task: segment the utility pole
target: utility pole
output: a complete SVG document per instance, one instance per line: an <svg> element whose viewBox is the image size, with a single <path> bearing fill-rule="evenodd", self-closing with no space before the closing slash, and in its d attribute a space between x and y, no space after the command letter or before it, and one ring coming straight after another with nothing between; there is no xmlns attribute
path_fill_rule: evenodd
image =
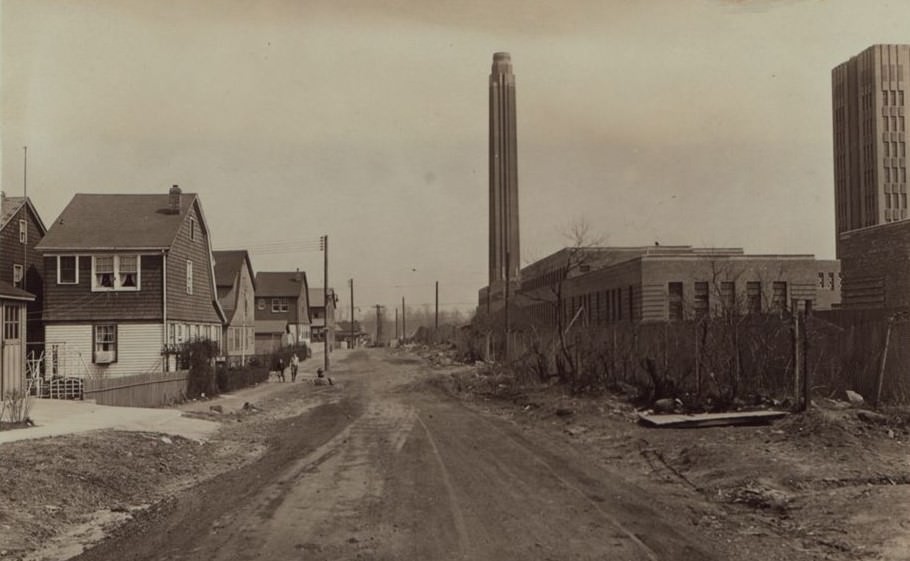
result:
<svg viewBox="0 0 910 561"><path fill-rule="evenodd" d="M354 337L355 339L354 328L354 283L353 278L349 279L350 295L350 348L354 348Z"/></svg>
<svg viewBox="0 0 910 561"><path fill-rule="evenodd" d="M398 340L400 336L399 335L399 320L398 309L396 306L395 311L395 339Z"/></svg>
<svg viewBox="0 0 910 561"><path fill-rule="evenodd" d="M329 371L330 364L329 353L329 327L328 316L329 304L328 295L329 291L328 286L328 236L324 235L320 238L321 244L321 248L324 254L324 286L323 290L324 302L324 330L323 334L324 342L324 367L325 373Z"/></svg>
<svg viewBox="0 0 910 561"><path fill-rule="evenodd" d="M375 305L376 311L376 344L382 346L382 322L381 313L382 305Z"/></svg>
<svg viewBox="0 0 910 561"><path fill-rule="evenodd" d="M434 327L436 331L438 331L439 325L439 283L440 282L436 281L435 286L435 318Z"/></svg>
<svg viewBox="0 0 910 561"><path fill-rule="evenodd" d="M402 297L402 324L401 337L402 341L406 340L406 314L405 299L406 298Z"/></svg>
<svg viewBox="0 0 910 561"><path fill-rule="evenodd" d="M28 227L29 219L27 205L27 169L28 161L27 154L28 146L23 147L24 153L23 188L23 196L25 200L25 222L26 226L25 241L23 245L23 261L21 286L24 290L28 290L27 280L28 260Z"/></svg>

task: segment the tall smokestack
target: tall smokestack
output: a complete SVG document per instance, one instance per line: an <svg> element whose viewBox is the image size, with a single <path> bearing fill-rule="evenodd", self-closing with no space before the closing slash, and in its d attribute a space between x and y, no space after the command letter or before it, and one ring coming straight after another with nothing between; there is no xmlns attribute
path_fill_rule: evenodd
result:
<svg viewBox="0 0 910 561"><path fill-rule="evenodd" d="M179 214L181 205L180 203L182 191L178 185L173 185L169 191L169 209L170 213L175 214Z"/></svg>
<svg viewBox="0 0 910 561"><path fill-rule="evenodd" d="M520 258L519 243L516 107L515 97L515 78L512 72L510 53L500 52L494 54L489 84L489 278L490 285L510 279L514 281L518 279Z"/></svg>

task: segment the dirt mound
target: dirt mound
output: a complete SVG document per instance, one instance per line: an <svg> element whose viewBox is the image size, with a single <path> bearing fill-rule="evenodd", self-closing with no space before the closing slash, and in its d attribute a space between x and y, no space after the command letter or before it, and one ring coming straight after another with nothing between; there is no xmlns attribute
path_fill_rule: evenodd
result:
<svg viewBox="0 0 910 561"><path fill-rule="evenodd" d="M164 437L152 434L105 431L82 435L15 442L4 445L4 469L0 471L0 524L23 530L16 536L7 536L0 532L0 550L14 551L31 549L58 532L59 526L82 523L90 514L103 509L125 511L131 507L130 498L139 495L150 496L174 481L199 473L209 454L209 448L195 442L177 437ZM118 450L118 458L111 458L111 450Z"/></svg>

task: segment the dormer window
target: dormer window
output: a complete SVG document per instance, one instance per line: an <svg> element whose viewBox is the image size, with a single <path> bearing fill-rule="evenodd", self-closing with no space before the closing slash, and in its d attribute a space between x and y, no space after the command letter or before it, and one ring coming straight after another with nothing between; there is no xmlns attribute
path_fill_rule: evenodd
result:
<svg viewBox="0 0 910 561"><path fill-rule="evenodd" d="M92 257L92 291L135 291L140 289L141 259L139 255L97 255Z"/></svg>

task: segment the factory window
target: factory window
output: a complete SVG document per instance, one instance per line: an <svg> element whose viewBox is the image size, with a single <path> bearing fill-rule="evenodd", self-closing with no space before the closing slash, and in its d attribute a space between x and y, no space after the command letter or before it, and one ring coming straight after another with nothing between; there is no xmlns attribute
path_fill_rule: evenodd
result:
<svg viewBox="0 0 910 561"><path fill-rule="evenodd" d="M883 94L882 99L882 103L883 105L887 105L888 103L888 91L883 91L882 94Z"/></svg>
<svg viewBox="0 0 910 561"><path fill-rule="evenodd" d="M671 321L683 319L683 284L680 282L670 282L668 285L668 306L669 318Z"/></svg>
<svg viewBox="0 0 910 561"><path fill-rule="evenodd" d="M904 104L904 93L902 90L898 92L898 105L903 106Z"/></svg>
<svg viewBox="0 0 910 561"><path fill-rule="evenodd" d="M829 272L828 275L828 289L833 291L834 289L835 291L835 275L833 272Z"/></svg>
<svg viewBox="0 0 910 561"><path fill-rule="evenodd" d="M823 272L819 272L818 275L818 284L817 288L822 289L826 288L825 287L825 273Z"/></svg>
<svg viewBox="0 0 910 561"><path fill-rule="evenodd" d="M762 309L762 305L761 282L753 281L747 283L746 289L747 303L749 313L761 313Z"/></svg>
<svg viewBox="0 0 910 561"><path fill-rule="evenodd" d="M883 116L882 119L883 125L883 129L884 131L888 131L888 118L887 116Z"/></svg>
<svg viewBox="0 0 910 561"><path fill-rule="evenodd" d="M694 282L694 311L697 318L707 317L709 310L709 297L708 282Z"/></svg>
<svg viewBox="0 0 910 561"><path fill-rule="evenodd" d="M735 302L735 283L731 281L722 281L720 285L721 299L721 305L722 303L724 313L733 313L736 307Z"/></svg>
<svg viewBox="0 0 910 561"><path fill-rule="evenodd" d="M892 90L890 93L891 101L891 105L896 105L897 103L896 91Z"/></svg>
<svg viewBox="0 0 910 561"><path fill-rule="evenodd" d="M635 313L634 300L634 288L631 284L628 288L628 294L629 316L630 321L636 319Z"/></svg>
<svg viewBox="0 0 910 561"><path fill-rule="evenodd" d="M898 129L897 121L897 117L892 115L891 120L891 130L893 131L897 131Z"/></svg>
<svg viewBox="0 0 910 561"><path fill-rule="evenodd" d="M777 312L783 312L787 310L787 283L776 281L772 283L772 309Z"/></svg>
<svg viewBox="0 0 910 561"><path fill-rule="evenodd" d="M623 309L622 302L622 291L619 287L616 291L617 316L617 319L621 321L623 318L622 307Z"/></svg>

